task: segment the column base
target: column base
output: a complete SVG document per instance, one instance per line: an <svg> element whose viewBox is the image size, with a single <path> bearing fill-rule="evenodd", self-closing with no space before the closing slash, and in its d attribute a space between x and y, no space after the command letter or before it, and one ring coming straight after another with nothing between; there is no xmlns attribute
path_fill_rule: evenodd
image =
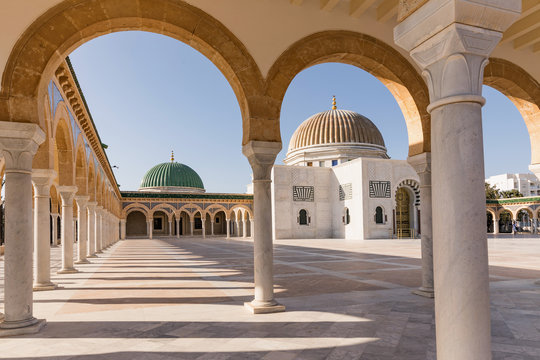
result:
<svg viewBox="0 0 540 360"><path fill-rule="evenodd" d="M78 260L73 263L75 264L89 264L91 263L87 260L85 259L83 260Z"/></svg>
<svg viewBox="0 0 540 360"><path fill-rule="evenodd" d="M251 302L245 302L244 304L245 308L253 314L261 314L268 313L285 312L285 306L280 304L273 300L272 301L264 302L254 300Z"/></svg>
<svg viewBox="0 0 540 360"><path fill-rule="evenodd" d="M428 298L434 298L434 290L421 287L412 291L411 292L411 293L416 295Z"/></svg>
<svg viewBox="0 0 540 360"><path fill-rule="evenodd" d="M79 271L77 269L73 268L65 268L67 269L62 269L58 271L57 270L57 274L67 274L78 273Z"/></svg>
<svg viewBox="0 0 540 360"><path fill-rule="evenodd" d="M46 284L34 284L33 287L33 291L44 291L53 290L57 288L57 285L51 282L50 282Z"/></svg>
<svg viewBox="0 0 540 360"><path fill-rule="evenodd" d="M102 254L102 251L101 250L97 250L94 255L98 254Z"/></svg>
<svg viewBox="0 0 540 360"><path fill-rule="evenodd" d="M87 255L87 258L97 258L99 257L94 254L91 255Z"/></svg>
<svg viewBox="0 0 540 360"><path fill-rule="evenodd" d="M29 321L19 322L4 322L0 323L0 337L14 336L19 335L34 334L39 332L46 324L46 319L37 319L33 318L30 320L30 324L26 325L21 324Z"/></svg>

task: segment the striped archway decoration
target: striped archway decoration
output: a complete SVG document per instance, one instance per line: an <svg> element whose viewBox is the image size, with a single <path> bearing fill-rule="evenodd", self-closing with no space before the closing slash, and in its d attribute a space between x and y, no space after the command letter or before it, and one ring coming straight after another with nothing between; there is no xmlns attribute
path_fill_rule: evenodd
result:
<svg viewBox="0 0 540 360"><path fill-rule="evenodd" d="M406 187L410 188L413 192L415 196L414 206L419 206L420 204L420 193L419 184L416 180L410 179L406 179L399 183L397 187L395 192L397 193L398 190L402 187Z"/></svg>

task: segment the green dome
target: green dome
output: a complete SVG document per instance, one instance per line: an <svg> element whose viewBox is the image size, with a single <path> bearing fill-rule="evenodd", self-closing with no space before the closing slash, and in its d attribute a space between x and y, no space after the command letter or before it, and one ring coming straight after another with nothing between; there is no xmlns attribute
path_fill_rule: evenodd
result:
<svg viewBox="0 0 540 360"><path fill-rule="evenodd" d="M168 162L159 164L150 169L144 176L141 182L140 189L144 191L144 188L192 188L204 191L204 186L200 177L193 169L186 165L176 162Z"/></svg>

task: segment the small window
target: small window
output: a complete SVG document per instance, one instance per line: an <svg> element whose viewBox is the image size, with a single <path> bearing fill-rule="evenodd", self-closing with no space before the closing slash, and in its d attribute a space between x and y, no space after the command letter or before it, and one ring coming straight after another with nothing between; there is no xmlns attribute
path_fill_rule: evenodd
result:
<svg viewBox="0 0 540 360"><path fill-rule="evenodd" d="M313 166L313 162L307 162L307 166L312 167Z"/></svg>
<svg viewBox="0 0 540 360"><path fill-rule="evenodd" d="M332 166L334 166L338 165L338 160L332 160Z"/></svg>
<svg viewBox="0 0 540 360"><path fill-rule="evenodd" d="M347 208L345 208L345 215L343 217L343 221L345 225L348 225L350 222L350 216L349 209Z"/></svg>
<svg viewBox="0 0 540 360"><path fill-rule="evenodd" d="M216 224L220 223L220 218L218 217L215 218L215 222Z"/></svg>
<svg viewBox="0 0 540 360"><path fill-rule="evenodd" d="M308 220L307 211L304 209L303 209L299 211L299 216L298 221L300 225L308 225Z"/></svg>
<svg viewBox="0 0 540 360"><path fill-rule="evenodd" d="M379 224L383 224L383 211L382 207L378 206L376 209L375 214L375 223Z"/></svg>

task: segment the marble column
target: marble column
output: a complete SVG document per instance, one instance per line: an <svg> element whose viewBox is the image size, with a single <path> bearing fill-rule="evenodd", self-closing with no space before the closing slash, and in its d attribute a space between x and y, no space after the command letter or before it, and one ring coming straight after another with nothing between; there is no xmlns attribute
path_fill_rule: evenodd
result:
<svg viewBox="0 0 540 360"><path fill-rule="evenodd" d="M226 238L229 239L230 237L230 219L226 219Z"/></svg>
<svg viewBox="0 0 540 360"><path fill-rule="evenodd" d="M213 217L211 220L211 235L214 235L214 225L215 223Z"/></svg>
<svg viewBox="0 0 540 360"><path fill-rule="evenodd" d="M495 218L494 219L494 225L493 223L494 228L492 229L494 229L493 233L495 234L499 234L499 219Z"/></svg>
<svg viewBox="0 0 540 360"><path fill-rule="evenodd" d="M126 219L120 219L120 238L121 240L125 240L126 238Z"/></svg>
<svg viewBox="0 0 540 360"><path fill-rule="evenodd" d="M276 156L281 149L281 143L257 141L249 141L242 149L252 168L253 174L254 217L258 219L255 225L254 236L254 284L255 282L254 300L245 304L246 308L250 310L253 314L284 311L285 307L274 300L273 285L273 252L272 219L271 192L271 172Z"/></svg>
<svg viewBox="0 0 540 360"><path fill-rule="evenodd" d="M62 256L62 268L57 272L60 274L74 273L78 272L73 266L74 262L73 255L74 233L73 226L73 199L77 190L77 186L58 186L57 191L60 196L62 201L61 228Z"/></svg>
<svg viewBox="0 0 540 360"><path fill-rule="evenodd" d="M190 232L191 236L193 236L194 230L194 221L190 221Z"/></svg>
<svg viewBox="0 0 540 360"><path fill-rule="evenodd" d="M39 146L45 139L45 134L38 125L29 123L21 123L0 121L0 157L4 157L5 165L5 183L4 187L5 201L5 243L4 266L4 320L0 325L0 336L17 335L37 332L45 325L45 320L39 320L33 317L33 263L32 259L33 237L32 196L32 160L37 151Z"/></svg>
<svg viewBox="0 0 540 360"><path fill-rule="evenodd" d="M177 217L176 220L176 237L179 238L180 236L180 218Z"/></svg>
<svg viewBox="0 0 540 360"><path fill-rule="evenodd" d="M242 232L243 238L247 238L247 222L244 218L242 221Z"/></svg>
<svg viewBox="0 0 540 360"><path fill-rule="evenodd" d="M206 220L205 218L201 218L202 226L202 235L204 239L206 236Z"/></svg>
<svg viewBox="0 0 540 360"><path fill-rule="evenodd" d="M51 219L50 212L50 188L57 175L54 170L46 169L35 169L32 173L32 180L34 187L34 279L33 290L35 291L55 289L56 285L52 283L50 277L50 242L51 232L50 223Z"/></svg>
<svg viewBox="0 0 540 360"><path fill-rule="evenodd" d="M87 255L88 248L87 244L88 240L87 232L88 228L87 219L88 218L87 211L88 213L87 207L89 196L79 195L74 197L77 204L77 222L78 246L77 250L78 258L75 264L88 264Z"/></svg>
<svg viewBox="0 0 540 360"><path fill-rule="evenodd" d="M148 229L148 233L149 239L152 239L153 237L153 218L150 218L147 222Z"/></svg>
<svg viewBox="0 0 540 360"><path fill-rule="evenodd" d="M421 239L422 269L422 284L420 288L413 290L414 294L430 298L434 298L433 275L433 251L432 228L432 203L431 180L431 153L427 152L412 156L407 159L410 165L414 168L418 175L420 180L420 217Z"/></svg>
<svg viewBox="0 0 540 360"><path fill-rule="evenodd" d="M242 235L242 229L240 225L240 220L236 220L235 222L236 224L236 228L237 230L235 235L237 236L235 237L241 237Z"/></svg>
<svg viewBox="0 0 540 360"><path fill-rule="evenodd" d="M174 235L172 229L173 229L172 226L172 219L168 221L169 235L169 236L173 236Z"/></svg>
<svg viewBox="0 0 540 360"><path fill-rule="evenodd" d="M437 360L491 360L490 312L487 239L485 227L486 215L482 118L481 108L485 101L482 96L483 71L491 53L501 38L504 31L520 16L521 0L494 1L488 0L477 0L471 9L471 2L460 0L430 0L394 28L394 39L397 44L408 51L423 72L429 89L430 103L427 110L431 115L431 131L434 280Z"/></svg>
<svg viewBox="0 0 540 360"><path fill-rule="evenodd" d="M87 258L96 258L95 252L96 250L95 242L96 232L95 217L96 217L95 213L97 204L98 203L94 201L92 201L87 203L87 218L88 222L87 233L88 242L87 253Z"/></svg>
<svg viewBox="0 0 540 360"><path fill-rule="evenodd" d="M253 238L254 234L255 223L253 218L251 219L250 220L250 237Z"/></svg>
<svg viewBox="0 0 540 360"><path fill-rule="evenodd" d="M54 246L58 246L59 242L58 241L58 219L60 215L56 213L52 213L51 215L52 219L52 245Z"/></svg>
<svg viewBox="0 0 540 360"><path fill-rule="evenodd" d="M95 244L95 253L98 254L102 253L102 211L103 207L101 206L96 206L95 211L95 236L94 240Z"/></svg>

